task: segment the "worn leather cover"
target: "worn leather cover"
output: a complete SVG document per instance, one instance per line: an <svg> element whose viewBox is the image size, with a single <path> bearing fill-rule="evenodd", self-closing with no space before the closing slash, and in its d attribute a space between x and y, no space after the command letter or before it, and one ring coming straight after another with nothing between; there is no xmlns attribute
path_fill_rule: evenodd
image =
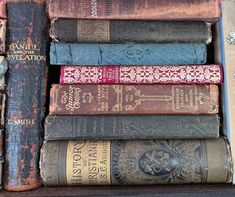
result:
<svg viewBox="0 0 235 197"><path fill-rule="evenodd" d="M182 0L167 1L157 0L115 0L55 0L49 0L49 14L50 18L80 18L85 19L89 18L96 19L133 19L156 20L211 20L216 20L220 15L219 0L198 0L194 1Z"/></svg>
<svg viewBox="0 0 235 197"><path fill-rule="evenodd" d="M226 183L231 182L232 168L231 155L227 142L222 138L215 140L129 140L107 141L103 140L85 141L81 140L69 141L45 141L41 150L40 165L40 172L45 186L74 185L132 185L169 184L202 183Z"/></svg>
<svg viewBox="0 0 235 197"><path fill-rule="evenodd" d="M6 18L6 0L0 0L0 18Z"/></svg>
<svg viewBox="0 0 235 197"><path fill-rule="evenodd" d="M51 43L50 54L50 63L53 65L155 65L196 64L203 64L206 62L207 54L207 48L205 44L97 44L75 43L69 43L65 44L57 43Z"/></svg>
<svg viewBox="0 0 235 197"><path fill-rule="evenodd" d="M53 85L50 94L50 115L68 115L91 114L214 114L218 113L218 97L219 95L218 86L214 85L136 85Z"/></svg>
<svg viewBox="0 0 235 197"><path fill-rule="evenodd" d="M224 116L223 125L223 129L225 133L228 137L228 139L231 145L233 160L235 163L235 115L234 111L235 107L235 90L234 92L235 82L234 78L235 74L235 27L235 11L234 13L235 1L233 0L223 0L221 3L221 7L223 15L220 22L220 42L221 62L224 66L224 71L225 77L224 82L222 87L223 109L223 118ZM233 184L235 184L235 175L234 173Z"/></svg>
<svg viewBox="0 0 235 197"><path fill-rule="evenodd" d="M60 84L221 84L223 80L223 74L222 65L186 65L164 66L113 66L109 65L107 66L61 66L60 80Z"/></svg>
<svg viewBox="0 0 235 197"><path fill-rule="evenodd" d="M5 74L8 68L7 63L7 62L4 56L0 56L0 90L4 90L5 88Z"/></svg>
<svg viewBox="0 0 235 197"><path fill-rule="evenodd" d="M5 40L6 36L6 27L7 21L3 19L0 19L0 54L5 53L5 41L6 39Z"/></svg>
<svg viewBox="0 0 235 197"><path fill-rule="evenodd" d="M9 71L7 75L7 94L8 98L6 104L7 109L6 116L6 144L5 148L6 152L5 173L5 178L4 185L5 189L13 191L20 191L34 189L41 185L38 162L39 162L39 152L42 140L43 129L42 126L42 121L44 117L46 93L47 63L46 58L47 50L47 20L46 5L44 1L39 0L35 1L31 0L25 1L7 3L8 15L8 38L7 42L8 46L7 57L9 65Z"/></svg>
<svg viewBox="0 0 235 197"><path fill-rule="evenodd" d="M53 19L51 23L50 35L53 40L59 42L73 42L107 43L125 43L129 42L138 43L207 43L207 44L211 42L212 35L211 34L211 26L209 23L201 22L186 22L178 21L180 22L166 21L148 21L112 20L87 20L65 19Z"/></svg>
<svg viewBox="0 0 235 197"><path fill-rule="evenodd" d="M44 136L46 140L54 140L83 139L87 140L94 139L191 139L214 138L218 138L219 136L220 121L219 116L215 115L139 115L110 115L88 116L85 115L81 116L47 116L45 123L45 134Z"/></svg>

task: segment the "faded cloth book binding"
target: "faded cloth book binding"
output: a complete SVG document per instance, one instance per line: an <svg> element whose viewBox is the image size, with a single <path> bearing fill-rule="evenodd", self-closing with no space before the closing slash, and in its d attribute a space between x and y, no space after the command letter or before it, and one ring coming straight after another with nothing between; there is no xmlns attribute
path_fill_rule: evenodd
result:
<svg viewBox="0 0 235 197"><path fill-rule="evenodd" d="M81 116L47 116L45 123L45 134L44 136L46 140L54 140L83 139L87 140L94 139L194 139L215 138L219 138L220 120L218 115L142 115L100 115L94 116L85 115Z"/></svg>
<svg viewBox="0 0 235 197"><path fill-rule="evenodd" d="M5 74L8 68L7 63L7 62L4 56L0 56L0 90L4 90L5 88Z"/></svg>
<svg viewBox="0 0 235 197"><path fill-rule="evenodd" d="M224 73L225 77L222 89L223 94L222 99L223 97L223 114L224 120L223 129L228 137L229 142L230 141L233 158L233 161L235 161L235 116L234 112L235 104L235 91L233 90L235 86L234 76L235 74L235 45L235 15L234 11L235 1L233 0L223 0L221 3L221 7L223 15L222 14L222 19L220 22L220 41L221 41L220 45L222 62L224 67ZM233 184L235 184L235 175L234 173Z"/></svg>
<svg viewBox="0 0 235 197"><path fill-rule="evenodd" d="M70 18L93 19L133 19L156 20L217 20L220 15L219 0L201 0L193 1L183 0L171 1L171 4L169 1L155 0L115 0L111 1L101 0L71 0L69 1L65 0L49 0L49 14L50 18Z"/></svg>
<svg viewBox="0 0 235 197"><path fill-rule="evenodd" d="M175 22L171 21L154 21L114 20L87 20L65 19L52 19L51 24L50 35L53 40L57 42L69 42L73 43L77 42L96 43L163 43L204 43L209 44L212 38L211 31L211 26L209 23L201 22L183 22L179 21Z"/></svg>
<svg viewBox="0 0 235 197"><path fill-rule="evenodd" d="M40 0L34 1L29 0L21 2L10 2L7 4L8 12L8 46L7 57L9 65L9 71L7 75L7 100L6 105L7 109L6 116L6 154L5 177L4 186L6 190L17 191L29 190L39 187L41 183L38 164L39 160L39 152L42 140L41 137L43 133L42 122L44 116L46 96L47 61L46 55L48 50L47 45L47 19L46 6L45 2Z"/></svg>
<svg viewBox="0 0 235 197"><path fill-rule="evenodd" d="M0 20L2 18L6 18L6 0L1 0L0 3Z"/></svg>
<svg viewBox="0 0 235 197"><path fill-rule="evenodd" d="M75 43L68 43L64 44L58 43L51 43L50 52L50 63L53 65L164 65L191 64L202 64L206 63L207 53L207 49L206 44L97 44Z"/></svg>
<svg viewBox="0 0 235 197"><path fill-rule="evenodd" d="M60 80L60 84L221 84L223 80L223 74L222 65L192 65L154 66L113 66L107 65L109 66L61 66Z"/></svg>
<svg viewBox="0 0 235 197"><path fill-rule="evenodd" d="M142 184L146 185L157 184L174 184L197 183L226 183L231 182L232 169L231 156L228 145L224 139L220 138L216 140L145 140L107 141L103 140L85 141L81 140L69 141L45 141L41 150L40 165L40 171L43 182L46 186L73 185L138 185Z"/></svg>
<svg viewBox="0 0 235 197"><path fill-rule="evenodd" d="M3 53L5 53L5 44L6 40L5 42L6 34L6 25L7 21L3 19L0 19L0 54Z"/></svg>
<svg viewBox="0 0 235 197"><path fill-rule="evenodd" d="M214 114L218 113L218 96L219 94L217 85L142 85L53 85L50 94L50 115L60 115L105 114Z"/></svg>

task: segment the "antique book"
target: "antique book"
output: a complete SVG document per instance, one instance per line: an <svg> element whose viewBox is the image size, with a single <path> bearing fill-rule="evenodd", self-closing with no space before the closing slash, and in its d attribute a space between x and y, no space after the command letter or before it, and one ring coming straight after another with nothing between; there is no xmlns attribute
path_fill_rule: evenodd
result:
<svg viewBox="0 0 235 197"><path fill-rule="evenodd" d="M8 98L6 104L6 117L5 166L5 172L4 189L12 191L22 191L37 188L41 185L41 181L39 173L39 153L42 140L41 138L43 133L42 122L44 116L46 96L47 60L46 56L48 49L47 23L48 19L46 9L46 3L41 0L34 1L29 0L18 2L10 2L7 4L8 16L8 35L7 46L8 44L7 56L9 67L8 73L6 77L8 81L6 91Z"/></svg>
<svg viewBox="0 0 235 197"><path fill-rule="evenodd" d="M5 147L3 147L4 135L4 130L3 126L0 126L0 190L2 189L2 185L3 173L2 174L3 170L4 156L3 148Z"/></svg>
<svg viewBox="0 0 235 197"><path fill-rule="evenodd" d="M4 56L0 56L0 90L4 90L5 88L5 74L8 68L7 63L7 62Z"/></svg>
<svg viewBox="0 0 235 197"><path fill-rule="evenodd" d="M5 53L5 45L6 31L6 27L7 21L3 19L0 19L0 54L3 53Z"/></svg>
<svg viewBox="0 0 235 197"><path fill-rule="evenodd" d="M222 65L183 65L148 66L111 66L61 66L60 80L60 84L221 84L223 80L223 74Z"/></svg>
<svg viewBox="0 0 235 197"><path fill-rule="evenodd" d="M6 0L0 0L0 18L6 18Z"/></svg>
<svg viewBox="0 0 235 197"><path fill-rule="evenodd" d="M185 21L151 21L129 20L87 20L65 19L52 19L51 24L50 35L53 40L57 42L69 42L73 43L75 42L98 43L167 43L204 43L209 44L212 38L211 31L211 27L210 23L201 22Z"/></svg>
<svg viewBox="0 0 235 197"><path fill-rule="evenodd" d="M142 85L53 85L50 94L50 115L59 115L106 114L214 114L218 113L218 109L219 105L218 101L219 91L217 85Z"/></svg>
<svg viewBox="0 0 235 197"><path fill-rule="evenodd" d="M84 115L82 116L47 116L45 123L45 132L44 136L45 140L63 140L74 139L72 140L81 139L87 140L96 139L167 139L192 139L217 138L219 137L220 119L218 115L150 115L98 115L96 116Z"/></svg>
<svg viewBox="0 0 235 197"><path fill-rule="evenodd" d="M224 66L224 81L222 89L223 107L223 115L224 119L223 123L223 129L228 137L229 142L230 141L233 158L234 163L235 161L235 116L234 112L235 104L235 90L234 92L235 82L234 78L235 74L235 45L235 15L234 11L235 1L233 0L222 0L221 3L222 14L223 12L222 18L220 22L220 42L221 60ZM233 181L235 184L235 175Z"/></svg>
<svg viewBox="0 0 235 197"><path fill-rule="evenodd" d="M207 48L206 44L98 44L76 43L51 43L50 52L50 63L53 65L155 65L196 64L202 64L206 63L207 55Z"/></svg>
<svg viewBox="0 0 235 197"><path fill-rule="evenodd" d="M0 91L0 127L5 125L5 108L6 96L4 92Z"/></svg>
<svg viewBox="0 0 235 197"><path fill-rule="evenodd" d="M151 0L116 0L112 1L102 0L69 0L71 1L63 0L49 0L48 6L49 14L50 18L65 18L98 19L133 19L156 20L213 20L211 21L217 20L220 15L219 0L199 0L195 1L181 0L173 1Z"/></svg>
<svg viewBox="0 0 235 197"><path fill-rule="evenodd" d="M232 168L231 156L228 144L225 139L220 138L216 140L116 140L112 141L104 140L89 140L85 141L81 140L61 141L45 141L41 150L40 163L40 172L44 185L48 186L71 185L137 185L142 184L146 185L155 184L174 184L197 183L226 183L231 182Z"/></svg>

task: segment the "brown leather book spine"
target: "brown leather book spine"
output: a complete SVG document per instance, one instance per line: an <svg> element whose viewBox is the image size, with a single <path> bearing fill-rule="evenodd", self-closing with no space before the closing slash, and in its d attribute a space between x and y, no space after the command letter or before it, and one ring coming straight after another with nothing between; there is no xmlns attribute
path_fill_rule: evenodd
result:
<svg viewBox="0 0 235 197"><path fill-rule="evenodd" d="M175 1L149 0L107 0L49 0L49 14L50 18L61 18L102 19L129 19L162 20L178 20L182 19L187 20L210 20L212 21L218 19L220 13L219 4L219 0L197 0L197 1L179 0Z"/></svg>
<svg viewBox="0 0 235 197"><path fill-rule="evenodd" d="M49 186L70 185L133 185L172 184L199 183L226 183L231 182L232 168L231 155L229 147L226 141L222 138L215 140L129 140L107 141L103 140L85 141L80 140L70 141L46 141L41 149L40 166L40 171L44 184Z"/></svg>
<svg viewBox="0 0 235 197"><path fill-rule="evenodd" d="M66 115L73 114L71 115L88 114L214 114L218 113L218 86L214 85L136 85L53 85L50 94L50 115Z"/></svg>

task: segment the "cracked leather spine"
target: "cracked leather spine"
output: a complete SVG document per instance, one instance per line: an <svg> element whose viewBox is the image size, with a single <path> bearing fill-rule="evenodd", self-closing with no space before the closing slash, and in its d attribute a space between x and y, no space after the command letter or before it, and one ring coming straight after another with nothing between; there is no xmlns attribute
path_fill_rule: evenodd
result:
<svg viewBox="0 0 235 197"><path fill-rule="evenodd" d="M47 65L47 59L46 55L48 50L47 46L48 40L47 32L48 27L47 23L48 19L46 11L46 3L42 0L35 1L31 0L16 2L9 2L7 6L8 12L8 28L7 51L7 57L9 65L9 69L6 77L8 81L6 91L8 98L6 104L6 155L4 189L12 191L21 191L33 189L40 187L41 183L38 164L40 147L42 142L42 136L43 132L42 123L44 117L46 97Z"/></svg>
<svg viewBox="0 0 235 197"><path fill-rule="evenodd" d="M50 36L54 41L63 42L70 42L109 43L205 43L210 44L212 36L211 33L211 24L203 22L171 21L159 21L121 20L87 20L65 19L53 19L51 23Z"/></svg>
<svg viewBox="0 0 235 197"><path fill-rule="evenodd" d="M201 0L193 1L183 0L171 1L171 4L167 1L157 0L127 0L129 1L123 0L71 0L70 1L64 0L48 0L48 9L50 18L67 18L90 19L117 19L152 20L193 20L214 21L218 19L220 15L219 0Z"/></svg>

